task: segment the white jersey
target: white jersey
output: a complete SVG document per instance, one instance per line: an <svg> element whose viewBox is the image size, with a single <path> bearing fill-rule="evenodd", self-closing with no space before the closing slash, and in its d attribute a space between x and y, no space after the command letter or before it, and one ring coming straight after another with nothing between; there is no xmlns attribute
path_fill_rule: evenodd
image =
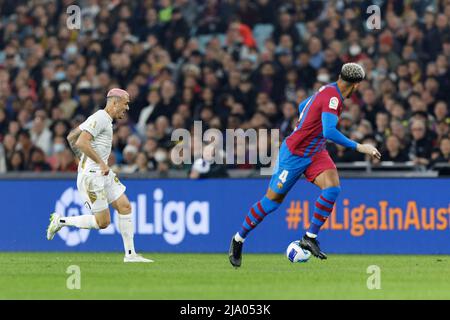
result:
<svg viewBox="0 0 450 320"><path fill-rule="evenodd" d="M112 118L105 110L101 109L90 116L87 120L78 126L83 131L89 132L93 137L91 144L93 148L106 165L112 149L113 131ZM79 162L78 171L80 173L98 172L100 170L100 166L84 154L83 155L81 161Z"/></svg>

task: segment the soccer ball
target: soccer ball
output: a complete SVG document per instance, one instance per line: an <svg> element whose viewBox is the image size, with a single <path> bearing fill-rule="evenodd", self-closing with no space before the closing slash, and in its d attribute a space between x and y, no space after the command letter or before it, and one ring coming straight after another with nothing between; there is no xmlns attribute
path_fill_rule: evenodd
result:
<svg viewBox="0 0 450 320"><path fill-rule="evenodd" d="M298 240L291 242L288 247L286 253L286 255L289 260L290 261L294 263L297 262L306 262L310 259L311 255L311 252L300 247L300 242L301 241Z"/></svg>

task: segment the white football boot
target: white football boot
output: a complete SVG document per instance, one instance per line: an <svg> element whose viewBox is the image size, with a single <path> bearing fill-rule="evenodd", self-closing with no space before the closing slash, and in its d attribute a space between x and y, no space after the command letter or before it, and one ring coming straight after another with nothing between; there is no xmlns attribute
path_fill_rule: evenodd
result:
<svg viewBox="0 0 450 320"><path fill-rule="evenodd" d="M135 253L135 254L126 255L124 258L124 262L140 262L147 263L154 262L153 260L144 258L144 257L140 255Z"/></svg>
<svg viewBox="0 0 450 320"><path fill-rule="evenodd" d="M50 223L47 229L47 238L48 240L52 240L57 232L64 226L59 222L60 217L61 216L55 213L52 213L49 220L50 220Z"/></svg>

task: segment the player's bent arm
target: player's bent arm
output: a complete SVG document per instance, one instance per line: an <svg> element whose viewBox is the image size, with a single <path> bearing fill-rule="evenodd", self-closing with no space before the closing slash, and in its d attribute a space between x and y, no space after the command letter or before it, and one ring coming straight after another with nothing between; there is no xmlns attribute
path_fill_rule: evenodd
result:
<svg viewBox="0 0 450 320"><path fill-rule="evenodd" d="M361 153L367 154L380 160L381 156L379 151L373 146L369 144L360 144L348 138L339 131L336 127L338 122L338 118L335 114L324 112L322 116L323 136L328 139L336 143L356 150Z"/></svg>
<svg viewBox="0 0 450 320"><path fill-rule="evenodd" d="M86 131L82 131L77 140L75 144L76 147L83 153L88 157L101 166L107 166L93 148L91 144L93 137L90 133Z"/></svg>
<svg viewBox="0 0 450 320"><path fill-rule="evenodd" d="M76 146L76 142L78 139L82 131L78 127L72 130L71 130L67 137L67 141L68 141L70 147L78 160L80 160L82 156L82 152Z"/></svg>
<svg viewBox="0 0 450 320"><path fill-rule="evenodd" d="M343 134L336 128L338 121L338 117L332 113L324 112L322 114L322 120L323 134L324 138L328 139L338 144L349 148L356 149L358 143L348 138Z"/></svg>

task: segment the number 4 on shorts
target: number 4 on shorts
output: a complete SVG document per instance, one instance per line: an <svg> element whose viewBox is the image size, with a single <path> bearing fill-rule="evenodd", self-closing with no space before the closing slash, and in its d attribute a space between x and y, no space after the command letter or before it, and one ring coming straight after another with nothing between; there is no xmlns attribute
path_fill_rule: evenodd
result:
<svg viewBox="0 0 450 320"><path fill-rule="evenodd" d="M281 174L280 173L279 178L283 184L284 182L285 184L288 175L288 171L287 170L283 170Z"/></svg>

